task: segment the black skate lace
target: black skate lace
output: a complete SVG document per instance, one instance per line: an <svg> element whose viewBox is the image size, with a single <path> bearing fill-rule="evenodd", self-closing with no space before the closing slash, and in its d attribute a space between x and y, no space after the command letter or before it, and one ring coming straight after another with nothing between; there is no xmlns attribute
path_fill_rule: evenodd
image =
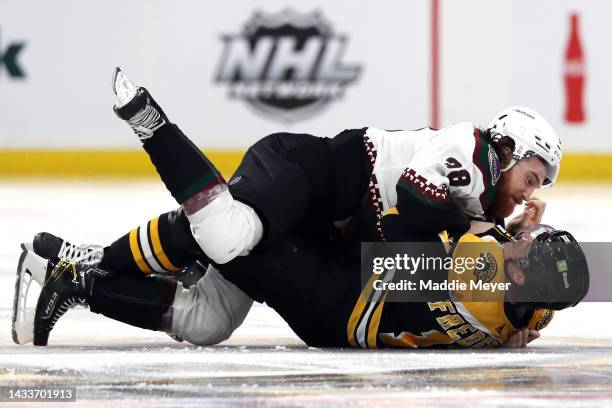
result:
<svg viewBox="0 0 612 408"><path fill-rule="evenodd" d="M104 252L102 246L85 244L81 245L77 245L71 244L66 241L64 241L60 250L58 257L69 262L77 262L89 265L93 265L97 264L102 260Z"/></svg>
<svg viewBox="0 0 612 408"><path fill-rule="evenodd" d="M49 326L49 330L53 329L54 326L60 317L64 315L68 310L73 308L79 305L87 306L87 300L83 297L74 296L68 298L60 305L57 308L53 314L50 325Z"/></svg>

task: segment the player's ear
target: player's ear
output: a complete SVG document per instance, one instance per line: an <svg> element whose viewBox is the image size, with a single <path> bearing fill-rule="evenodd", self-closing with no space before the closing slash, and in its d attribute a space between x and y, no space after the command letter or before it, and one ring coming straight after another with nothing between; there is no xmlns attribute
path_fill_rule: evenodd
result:
<svg viewBox="0 0 612 408"><path fill-rule="evenodd" d="M513 152L515 147L515 143L510 137L505 136L494 142L494 148L499 158L501 167L506 168L511 162L513 158Z"/></svg>
<svg viewBox="0 0 612 408"><path fill-rule="evenodd" d="M506 267L508 268L507 273L513 283L522 286L525 284L525 275L522 269L521 269L513 262L508 262Z"/></svg>

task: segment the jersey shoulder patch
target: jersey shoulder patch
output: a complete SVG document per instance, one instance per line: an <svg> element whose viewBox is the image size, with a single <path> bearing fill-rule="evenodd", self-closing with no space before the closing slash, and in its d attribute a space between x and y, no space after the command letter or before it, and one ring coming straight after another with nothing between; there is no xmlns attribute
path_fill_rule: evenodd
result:
<svg viewBox="0 0 612 408"><path fill-rule="evenodd" d="M474 127L474 133L475 145L472 159L474 164L480 171L482 175L482 179L484 186L484 190L480 197L481 205L484 211L492 204L496 188L495 187L501 176L501 167L498 155L488 141L484 139L478 129Z"/></svg>

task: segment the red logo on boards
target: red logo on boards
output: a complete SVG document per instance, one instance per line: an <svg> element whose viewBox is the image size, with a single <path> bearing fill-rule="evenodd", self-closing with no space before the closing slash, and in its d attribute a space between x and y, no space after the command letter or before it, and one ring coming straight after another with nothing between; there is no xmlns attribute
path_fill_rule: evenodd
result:
<svg viewBox="0 0 612 408"><path fill-rule="evenodd" d="M585 122L584 97L585 75L584 62L584 58L579 29L579 16L576 12L570 15L570 31L565 53L564 67L565 103L565 111L564 118L566 122L576 124Z"/></svg>

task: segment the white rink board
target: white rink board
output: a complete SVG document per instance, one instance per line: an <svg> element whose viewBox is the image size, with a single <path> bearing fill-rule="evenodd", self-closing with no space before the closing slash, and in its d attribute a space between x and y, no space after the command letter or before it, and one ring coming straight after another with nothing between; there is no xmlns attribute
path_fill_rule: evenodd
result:
<svg viewBox="0 0 612 408"><path fill-rule="evenodd" d="M339 67L361 67L356 80L347 85L343 95L332 102L317 116L292 124L285 124L254 113L242 100L228 99L228 85L215 83L224 50L223 35L238 35L255 12L278 13L291 5L277 0L255 3L243 0L226 3L219 1L95 1L61 0L56 2L25 1L0 3L0 27L3 44L20 41L26 42L19 59L28 76L22 80L8 80L4 72L0 72L0 108L4 114L0 126L0 148L137 148L126 127L113 116L110 80L114 66L121 66L134 81L147 87L169 115L197 144L210 149L227 148L245 148L267 134L280 131L306 132L323 136L333 136L347 127L377 126L392 128L421 128L429 119L429 93L428 2L424 0L407 2L391 1L382 9L376 1L354 3L302 1L292 9L303 14L318 11L331 27L332 34L346 39L344 52L338 56ZM299 63L313 62L308 58Z"/></svg>
<svg viewBox="0 0 612 408"><path fill-rule="evenodd" d="M293 5L278 0L255 2L240 0L231 2L186 0L173 3L157 0L123 2L118 0L81 2L76 0L48 2L26 0L0 2L0 52L5 53L12 44L24 44L17 60L27 77L10 78L4 65L0 67L0 149L28 148L76 149L99 148L136 148L124 125L114 118L109 82L113 67L120 64L135 81L148 87L169 115L197 144L209 149L243 149L268 133L280 131L305 132L329 137L348 127L372 126L389 129L416 129L431 123L431 0L346 3L340 1L320 2L309 0ZM612 151L608 122L608 94L612 85L612 57L606 44L612 33L607 17L612 13L612 3L603 1L547 0L532 2L525 0L467 0L459 2L440 0L440 104L441 126L467 120L483 127L500 109L513 104L529 105L544 114L558 131L568 151ZM238 36L256 12L273 15L291 7L301 16L316 12L327 22L334 39L344 38L344 48L335 60L338 70L359 68L354 80L344 87L340 95L312 117L289 123L280 122L278 116L264 116L243 100L230 98L228 84L216 82L225 53L223 36ZM574 11L580 15L579 33L584 54L586 122L572 125L565 122L564 54L569 40L569 17ZM297 65L315 64L314 60L297 52Z"/></svg>
<svg viewBox="0 0 612 408"><path fill-rule="evenodd" d="M441 115L443 124L449 124L468 119L483 125L504 106L523 105L531 107L542 113L559 134L567 151L608 152L612 149L611 133L609 123L609 94L612 89L612 55L608 50L612 29L608 17L612 12L612 3L599 1L561 0L543 0L535 2L527 0L507 0L503 1L471 0L460 1L442 0L442 24ZM566 100L564 82L566 48L570 37L570 16L573 12L578 15L578 32L584 55L584 73L585 79L583 103L586 117L585 122L574 124L566 122L564 118Z"/></svg>

